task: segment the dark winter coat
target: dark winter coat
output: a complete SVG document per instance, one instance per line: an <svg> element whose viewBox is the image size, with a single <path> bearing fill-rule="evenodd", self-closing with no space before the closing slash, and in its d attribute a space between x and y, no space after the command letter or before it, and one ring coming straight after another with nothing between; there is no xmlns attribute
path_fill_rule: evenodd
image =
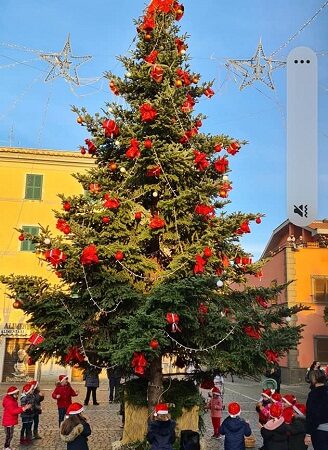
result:
<svg viewBox="0 0 328 450"><path fill-rule="evenodd" d="M72 403L72 397L76 396L78 395L71 386L70 384L64 385L60 384L62 383L57 383L57 385L55 389L52 393L52 397L57 400L57 407L60 408L66 408L67 410L68 406ZM61 397L57 398L57 396L58 395Z"/></svg>
<svg viewBox="0 0 328 450"><path fill-rule="evenodd" d="M306 405L306 433L313 436L321 433L317 429L320 424L324 424L328 423L328 386L317 386L312 389L309 393Z"/></svg>
<svg viewBox="0 0 328 450"><path fill-rule="evenodd" d="M34 394L35 406L35 414L39 414L38 415L42 413L42 410L41 403L44 399L44 395L42 394L40 394L40 390L37 388L36 388L33 393Z"/></svg>
<svg viewBox="0 0 328 450"><path fill-rule="evenodd" d="M261 429L261 433L263 438L265 450L288 450L288 442L287 427L284 421L283 416L279 419L269 420Z"/></svg>
<svg viewBox="0 0 328 450"><path fill-rule="evenodd" d="M22 407L26 406L28 404L32 405L32 407L28 409L27 409L21 413L21 417L22 423L29 423L33 422L33 420L35 412L35 398L33 394L34 393L31 393L27 394L23 393L20 398L20 402Z"/></svg>
<svg viewBox="0 0 328 450"><path fill-rule="evenodd" d="M147 439L151 445L151 450L172 450L173 448L172 444L175 442L175 422L171 420L165 421L154 421L150 422L147 435Z"/></svg>
<svg viewBox="0 0 328 450"><path fill-rule="evenodd" d="M10 427L15 425L18 424L18 415L22 413L23 412L23 408L19 406L18 407L18 403L17 399L12 396L13 395L6 394L3 399L2 405L3 407L2 425L6 427Z"/></svg>
<svg viewBox="0 0 328 450"><path fill-rule="evenodd" d="M91 430L90 425L86 421L82 420L82 422L74 427L70 434L66 435L60 434L61 440L67 443L67 450L89 450L88 443L88 438L91 434Z"/></svg>
<svg viewBox="0 0 328 450"><path fill-rule="evenodd" d="M92 368L88 369L86 369L84 373L85 386L88 387L94 387L98 388L99 386L99 371Z"/></svg>
<svg viewBox="0 0 328 450"><path fill-rule="evenodd" d="M245 420L238 417L233 418L229 416L223 422L220 429L220 434L225 435L224 448L226 450L245 450L245 442L244 437L247 436L247 437L251 435L251 429L249 425Z"/></svg>
<svg viewBox="0 0 328 450"><path fill-rule="evenodd" d="M294 417L291 424L286 425L287 429L288 437L288 450L305 450L309 447L304 444L304 439L306 432L306 426L305 417Z"/></svg>

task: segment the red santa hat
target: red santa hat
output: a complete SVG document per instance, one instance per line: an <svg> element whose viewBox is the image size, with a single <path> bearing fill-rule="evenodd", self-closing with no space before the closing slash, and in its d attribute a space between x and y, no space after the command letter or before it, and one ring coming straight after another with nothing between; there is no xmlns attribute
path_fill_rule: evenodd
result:
<svg viewBox="0 0 328 450"><path fill-rule="evenodd" d="M62 383L67 380L68 380L68 376L66 375L59 375L59 382Z"/></svg>
<svg viewBox="0 0 328 450"><path fill-rule="evenodd" d="M283 411L281 406L275 403L270 406L270 416L273 418L278 418L278 420L281 416Z"/></svg>
<svg viewBox="0 0 328 450"><path fill-rule="evenodd" d="M297 404L293 405L293 409L299 416L304 417L306 416L306 405L299 403L295 403Z"/></svg>
<svg viewBox="0 0 328 450"><path fill-rule="evenodd" d="M233 402L228 405L228 412L230 416L230 417L234 418L240 415L241 411L240 405L236 402Z"/></svg>
<svg viewBox="0 0 328 450"><path fill-rule="evenodd" d="M296 397L292 394L286 394L282 397L282 401L288 405L289 406L293 406L296 402Z"/></svg>
<svg viewBox="0 0 328 450"><path fill-rule="evenodd" d="M211 393L215 395L220 395L221 393L220 389L218 387L214 387L211 389Z"/></svg>
<svg viewBox="0 0 328 450"><path fill-rule="evenodd" d="M7 390L7 394L11 395L15 394L19 392L19 389L15 386L10 386Z"/></svg>
<svg viewBox="0 0 328 450"><path fill-rule="evenodd" d="M263 399L267 399L266 400L271 398L272 394L272 393L271 389L265 389L264 391L263 389L262 395L261 393Z"/></svg>
<svg viewBox="0 0 328 450"><path fill-rule="evenodd" d="M71 415L78 414L82 413L84 409L82 404L75 402L77 403L73 403L70 405L69 406L66 411L66 415Z"/></svg>
<svg viewBox="0 0 328 450"><path fill-rule="evenodd" d="M280 393L275 392L275 393L272 394L271 399L274 403L276 402L280 402L282 401L282 397Z"/></svg>
<svg viewBox="0 0 328 450"><path fill-rule="evenodd" d="M37 389L36 388L38 385L38 381L37 380L33 380L29 383L32 385L33 389Z"/></svg>
<svg viewBox="0 0 328 450"><path fill-rule="evenodd" d="M29 394L33 389L33 385L32 387L31 383L28 383L24 385L22 389L22 392L26 394Z"/></svg>
<svg viewBox="0 0 328 450"><path fill-rule="evenodd" d="M167 410L169 409L168 405L163 403L164 404L159 404L155 405L155 410L154 414L155 416L159 415L163 415L168 414L169 411Z"/></svg>
<svg viewBox="0 0 328 450"><path fill-rule="evenodd" d="M285 407L283 410L282 414L284 418L284 420L286 424L290 424L292 421L294 415L294 411L292 407Z"/></svg>

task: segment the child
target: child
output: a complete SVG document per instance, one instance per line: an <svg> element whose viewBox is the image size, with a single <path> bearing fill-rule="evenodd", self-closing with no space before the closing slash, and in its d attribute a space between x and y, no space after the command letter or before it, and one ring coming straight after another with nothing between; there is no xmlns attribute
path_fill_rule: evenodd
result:
<svg viewBox="0 0 328 450"><path fill-rule="evenodd" d="M151 445L151 450L159 450L163 449L168 450L173 450L173 444L175 441L175 423L170 417L167 404L157 404L155 407L154 420L150 422L148 428L147 439Z"/></svg>
<svg viewBox="0 0 328 450"><path fill-rule="evenodd" d="M261 433L263 438L265 450L288 450L288 444L287 429L284 420L282 407L277 404L272 404L270 407L270 415L271 419L261 428Z"/></svg>
<svg viewBox="0 0 328 450"><path fill-rule="evenodd" d="M306 422L305 418L306 414L306 408L304 404L296 403L293 407L295 414L290 424L286 425L288 433L289 438L288 439L288 446L289 450L305 450L309 447L304 443L304 439L306 434Z"/></svg>
<svg viewBox="0 0 328 450"><path fill-rule="evenodd" d="M35 403L34 396L32 392L33 391L33 387L29 382L23 386L20 402L22 407L27 406L25 405L30 405L30 407L21 413L22 426L20 434L20 445L30 445L32 442L32 427L35 411Z"/></svg>
<svg viewBox="0 0 328 450"><path fill-rule="evenodd" d="M241 418L240 417L241 409L239 403L233 402L228 405L228 410L229 416L222 423L220 431L221 435L225 435L224 448L226 450L245 450L245 436L247 437L251 435L251 429L248 422Z"/></svg>
<svg viewBox="0 0 328 450"><path fill-rule="evenodd" d="M260 425L264 425L269 419L270 417L269 410L271 403L271 399L272 393L270 389L264 389L262 393L259 401L256 406L256 411L258 412L259 416L259 421Z"/></svg>
<svg viewBox="0 0 328 450"><path fill-rule="evenodd" d="M207 409L210 409L211 413L211 417L213 428L213 436L211 437L218 439L220 438L220 426L222 415L222 409L223 409L221 393L220 389L217 387L215 387L211 389L212 398L209 401L207 405Z"/></svg>
<svg viewBox="0 0 328 450"><path fill-rule="evenodd" d="M72 403L67 409L67 414L65 419L61 425L60 432L60 436L62 440L67 443L67 450L88 450L88 437L91 433L91 429L85 417L81 414L83 411L83 406L79 403Z"/></svg>
<svg viewBox="0 0 328 450"><path fill-rule="evenodd" d="M292 394L285 394L282 398L283 405L283 410L282 414L284 418L284 420L286 424L290 424L294 415L294 411L293 407L296 403L296 397Z"/></svg>
<svg viewBox="0 0 328 450"><path fill-rule="evenodd" d="M67 408L72 404L72 397L78 396L78 392L73 389L68 381L68 377L65 375L60 375L59 380L56 384L56 388L52 393L52 398L57 399L58 414L59 422L59 426L64 419L66 412Z"/></svg>
<svg viewBox="0 0 328 450"><path fill-rule="evenodd" d="M33 388L34 402L34 406L35 410L33 422L33 439L41 439L41 437L38 432L39 422L39 417L42 412L41 402L44 400L44 396L41 392L38 385L38 381L34 380L30 382Z"/></svg>
<svg viewBox="0 0 328 450"><path fill-rule="evenodd" d="M10 450L10 446L14 431L14 426L18 424L18 415L32 407L30 404L27 404L23 407L18 406L18 400L19 391L16 386L10 386L7 391L7 394L4 396L2 404L3 408L2 424L4 428L5 432L5 437L4 450Z"/></svg>

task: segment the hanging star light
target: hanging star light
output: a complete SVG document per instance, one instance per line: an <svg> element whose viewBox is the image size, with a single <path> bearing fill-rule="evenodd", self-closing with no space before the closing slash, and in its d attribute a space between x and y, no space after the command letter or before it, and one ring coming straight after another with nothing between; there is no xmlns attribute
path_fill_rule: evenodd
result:
<svg viewBox="0 0 328 450"><path fill-rule="evenodd" d="M239 60L229 59L226 65L229 69L229 66L233 66L237 71L241 73L244 78L240 87L240 91L246 87L252 85L256 81L261 81L274 91L275 87L272 77L272 72L276 69L286 64L285 62L276 60L272 60L271 57L266 57L263 48L261 40L253 57L249 59L243 59Z"/></svg>
<svg viewBox="0 0 328 450"><path fill-rule="evenodd" d="M91 56L73 56L72 53L70 41L70 36L69 34L66 41L62 51L58 53L39 53L40 58L44 60L49 63L52 67L44 81L48 81L58 77L63 77L66 81L74 83L79 86L80 84L76 68L93 57ZM72 63L76 60L75 64Z"/></svg>

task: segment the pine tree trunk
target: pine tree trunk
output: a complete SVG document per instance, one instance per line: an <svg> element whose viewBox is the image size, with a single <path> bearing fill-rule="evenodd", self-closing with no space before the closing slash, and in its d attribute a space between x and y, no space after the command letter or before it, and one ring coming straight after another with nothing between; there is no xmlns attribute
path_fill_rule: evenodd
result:
<svg viewBox="0 0 328 450"><path fill-rule="evenodd" d="M150 377L148 387L148 403L149 417L153 413L155 405L161 401L160 397L163 391L162 363L162 359L161 355L150 362Z"/></svg>

